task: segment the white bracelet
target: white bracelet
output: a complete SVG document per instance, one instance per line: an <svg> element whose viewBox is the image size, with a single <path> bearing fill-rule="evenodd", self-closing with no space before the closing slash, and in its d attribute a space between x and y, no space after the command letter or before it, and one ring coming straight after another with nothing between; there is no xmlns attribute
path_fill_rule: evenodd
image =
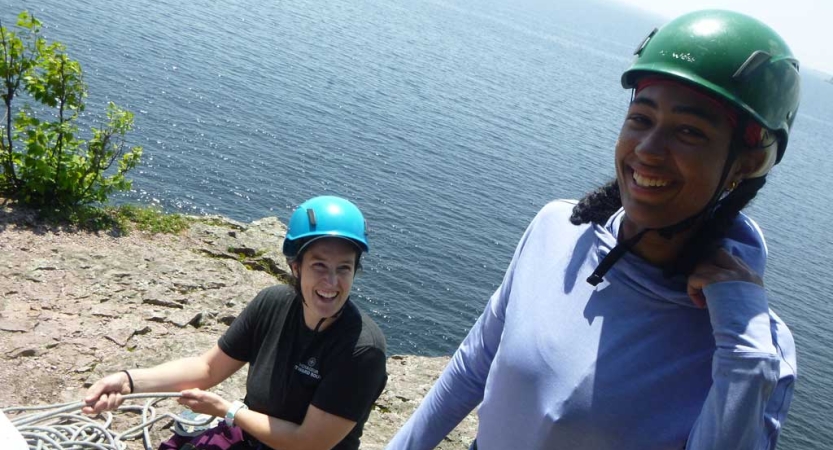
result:
<svg viewBox="0 0 833 450"><path fill-rule="evenodd" d="M235 414L236 416L237 412L243 409L248 409L247 405L240 401L234 401L230 407L225 415L225 420L226 424L230 427L234 426Z"/></svg>

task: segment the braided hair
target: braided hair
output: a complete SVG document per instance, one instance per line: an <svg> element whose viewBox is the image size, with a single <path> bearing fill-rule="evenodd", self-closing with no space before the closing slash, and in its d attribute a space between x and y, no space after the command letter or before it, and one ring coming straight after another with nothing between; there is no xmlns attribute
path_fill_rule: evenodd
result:
<svg viewBox="0 0 833 450"><path fill-rule="evenodd" d="M619 187L616 179L613 179L602 186L587 194L573 208L570 220L573 225L579 225L589 223L604 225L611 216L622 207Z"/></svg>
<svg viewBox="0 0 833 450"><path fill-rule="evenodd" d="M766 176L744 180L718 203L712 214L703 224L696 234L685 245L676 261L664 269L666 276L672 276L676 274L688 275L692 273L696 265L702 260L712 254L717 250L720 241L726 234L741 211L756 195L766 182Z"/></svg>

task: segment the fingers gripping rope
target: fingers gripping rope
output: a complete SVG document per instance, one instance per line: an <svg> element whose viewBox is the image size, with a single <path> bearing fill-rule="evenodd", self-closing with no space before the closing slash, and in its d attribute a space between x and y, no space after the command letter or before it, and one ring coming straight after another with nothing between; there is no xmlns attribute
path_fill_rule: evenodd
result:
<svg viewBox="0 0 833 450"><path fill-rule="evenodd" d="M148 399L143 406L121 405L118 411L140 412L142 423L117 434L109 429L114 419L109 411L93 419L78 412L86 403L77 402L29 407L12 407L1 409L5 414L31 412L31 413L10 418L11 422L27 442L30 450L80 450L84 449L107 450L124 450L126 446L125 440L132 440L141 436L146 450L154 450L150 440L149 430L151 425L167 418L187 425L198 426L208 424L213 418L203 421L191 421L170 413L165 413L157 417L154 406L163 399L181 397L180 393L145 393L124 395L122 399Z"/></svg>

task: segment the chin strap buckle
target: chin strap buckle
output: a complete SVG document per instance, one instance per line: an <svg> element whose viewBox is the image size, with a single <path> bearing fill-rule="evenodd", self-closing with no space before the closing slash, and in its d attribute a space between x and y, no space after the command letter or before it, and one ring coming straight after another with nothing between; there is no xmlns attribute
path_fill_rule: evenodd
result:
<svg viewBox="0 0 833 450"><path fill-rule="evenodd" d="M589 284L595 287L603 281L603 277L598 274L598 273L595 272L589 276L586 280Z"/></svg>

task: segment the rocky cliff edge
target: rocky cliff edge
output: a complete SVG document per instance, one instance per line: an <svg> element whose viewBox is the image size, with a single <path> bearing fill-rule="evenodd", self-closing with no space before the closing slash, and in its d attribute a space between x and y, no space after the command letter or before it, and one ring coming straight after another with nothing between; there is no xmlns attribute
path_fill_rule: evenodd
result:
<svg viewBox="0 0 833 450"><path fill-rule="evenodd" d="M89 383L112 371L153 365L179 357L196 355L211 347L244 306L261 288L284 281L289 269L279 252L286 227L274 216L246 224L219 217L196 217L188 230L177 235L149 234L135 231L126 236L72 230L40 222L35 213L0 201L0 408L80 401ZM447 362L448 357L435 358L393 355L388 358L389 385L375 404L362 439L363 449L382 449L423 398ZM439 449L467 449L476 429L476 418L472 413L440 444ZM228 399L241 398L245 391L245 369L213 389ZM152 435L155 446L170 434L169 425L155 426ZM162 410L179 410L178 405L169 400L159 405ZM140 441L133 441L128 448L142 449ZM123 419L129 426L136 423L125 413Z"/></svg>

